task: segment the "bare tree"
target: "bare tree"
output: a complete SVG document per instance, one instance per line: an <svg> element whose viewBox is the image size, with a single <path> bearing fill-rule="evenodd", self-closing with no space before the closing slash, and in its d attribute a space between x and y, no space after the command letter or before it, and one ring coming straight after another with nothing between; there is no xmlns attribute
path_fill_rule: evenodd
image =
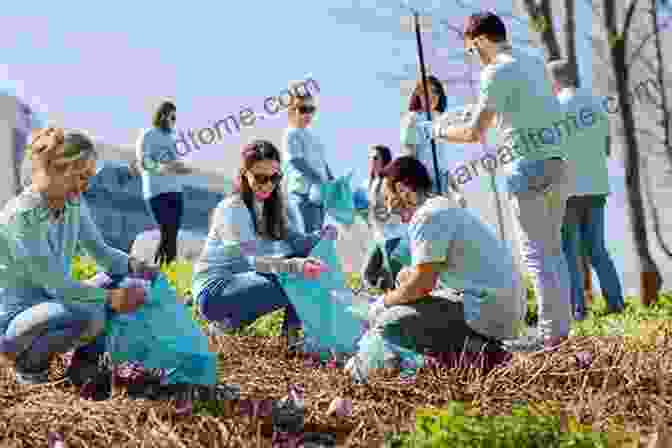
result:
<svg viewBox="0 0 672 448"><path fill-rule="evenodd" d="M613 0L602 0L603 25L609 44L609 52L612 74L614 78L618 105L623 128L626 191L631 228L636 252L640 263L641 281L641 297L642 303L648 306L656 302L662 283L662 277L649 248L643 195L641 186L640 155L632 104L629 100L629 90L631 75L627 53L633 19L639 0L630 0L626 9L622 26L618 26L615 6Z"/></svg>

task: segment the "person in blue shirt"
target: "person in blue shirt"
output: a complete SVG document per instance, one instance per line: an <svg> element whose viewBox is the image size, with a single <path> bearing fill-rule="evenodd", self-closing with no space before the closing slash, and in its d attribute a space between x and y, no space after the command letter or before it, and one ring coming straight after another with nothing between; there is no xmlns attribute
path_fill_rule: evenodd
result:
<svg viewBox="0 0 672 448"><path fill-rule="evenodd" d="M516 222L520 230L522 255L533 281L538 299L539 321L539 335L547 346L556 346L569 335L571 316L569 272L562 248L562 226L569 189L567 157L567 139L561 126L564 119L561 106L554 96L543 60L513 48L507 41L506 28L498 16L491 12L475 13L468 17L465 29L465 48L470 56L477 57L484 66L481 75L479 100L472 111L472 121L463 126L437 122L431 128L436 137L452 143L478 143L489 127L496 125L500 141L497 153L499 163L507 172L507 184Z"/></svg>
<svg viewBox="0 0 672 448"><path fill-rule="evenodd" d="M173 131L176 121L176 107L172 102L164 101L158 108L154 115L151 129L143 131L137 142L136 149L137 165L142 177L143 196L148 205L152 215L159 226L160 240L154 259L155 264L172 263L177 256L177 241L184 208L183 201L183 186L179 176L190 174L192 170L179 159Z"/></svg>
<svg viewBox="0 0 672 448"><path fill-rule="evenodd" d="M298 347L302 342L298 339L301 323L294 307L280 284L278 274L285 273L310 278L324 266L321 261L306 256L323 236L335 239L335 229L329 226L309 234L298 232L289 225L285 217L285 206L279 185L283 177L281 168L279 151L272 143L262 140L256 140L243 148L237 191L221 201L212 214L209 233L201 255L194 267L193 284L192 290L200 313L208 321L213 332L221 334L248 324L265 314L284 308L286 312L282 332L291 347Z"/></svg>
<svg viewBox="0 0 672 448"><path fill-rule="evenodd" d="M384 167L392 161L391 151L388 147L381 145L375 145L369 150L370 162L370 171L368 187L368 223L373 233L373 240L367 257L363 265L361 278L364 286L368 288L375 287L385 290L392 289L395 283L396 275L401 269L400 263L392 260L392 255L399 245L402 238L406 237L407 231L407 226L402 224L398 216L389 213L385 205L383 191L383 178L381 174Z"/></svg>
<svg viewBox="0 0 672 448"><path fill-rule="evenodd" d="M613 262L606 248L604 226L606 199L610 192L607 159L609 152L609 125L606 111L601 101L592 95L589 89L576 89L572 81L571 68L567 60L556 60L547 65L561 104L565 106L565 112L568 118L574 117L571 136L574 142L570 148L570 162L573 181L563 225L563 246L568 264L572 288L572 299L575 320L585 320L586 311L584 291L584 271L578 262L580 256L585 252L595 269L610 312L621 313L624 307L622 287ZM590 275L590 269L585 274Z"/></svg>
<svg viewBox="0 0 672 448"><path fill-rule="evenodd" d="M81 195L88 185L88 180L95 172L96 153L91 139L78 132L65 132L61 129L49 128L36 132L29 147L31 162L31 179L26 189L6 204L0 215L0 226L3 243L2 248L5 268L0 276L0 356L14 368L16 379L20 384L39 384L47 381L50 360L56 354L76 349L73 361L66 375L74 385L82 386L87 379L95 377L99 360L105 348L103 332L108 312L131 312L144 303L144 290L139 288L105 290L89 286L70 278L71 261L78 244L113 276L124 276L131 272L154 271L150 267L109 246L103 240Z"/></svg>
<svg viewBox="0 0 672 448"><path fill-rule="evenodd" d="M317 109L312 93L305 88L301 89L295 86L290 89L292 94L288 112L289 125L284 134L281 147L282 153L283 171L287 173L286 182L286 187L288 198L288 211L290 222L297 231L308 234L322 228L325 218L325 210L321 195L321 184L334 179L327 162L324 146L309 128Z"/></svg>

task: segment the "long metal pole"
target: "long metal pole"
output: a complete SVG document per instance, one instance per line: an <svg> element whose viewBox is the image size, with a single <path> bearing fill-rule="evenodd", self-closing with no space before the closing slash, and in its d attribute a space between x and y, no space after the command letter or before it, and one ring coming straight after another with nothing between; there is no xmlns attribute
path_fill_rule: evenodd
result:
<svg viewBox="0 0 672 448"><path fill-rule="evenodd" d="M421 72L425 101L425 106L427 118L432 123L431 105L429 101L429 94L428 85L424 61L423 49L422 45L420 29L419 15L417 11L413 11L415 23L416 38L418 49L419 61ZM442 194L441 181L439 171L436 144L433 136L430 136L430 140L432 151L435 172L437 193Z"/></svg>

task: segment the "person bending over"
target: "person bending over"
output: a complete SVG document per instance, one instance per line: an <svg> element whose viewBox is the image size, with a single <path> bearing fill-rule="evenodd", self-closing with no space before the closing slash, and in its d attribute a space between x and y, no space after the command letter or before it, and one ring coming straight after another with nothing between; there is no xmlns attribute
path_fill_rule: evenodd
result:
<svg viewBox="0 0 672 448"><path fill-rule="evenodd" d="M7 203L0 216L0 228L11 250L13 272L4 272L3 287L0 291L0 358L14 368L16 380L22 384L39 384L48 381L48 371L52 357L76 348L73 360L66 374L72 383L79 386L96 375L100 356L105 350L103 330L108 312L130 313L145 302L144 290L139 288L104 290L70 279L70 264L78 244L93 256L99 266L117 276L154 269L105 244L82 197L96 168L96 153L91 139L80 133L48 128L35 133L29 148L31 160L31 182L25 190Z"/></svg>
<svg viewBox="0 0 672 448"><path fill-rule="evenodd" d="M432 195L430 178L424 165L412 157L405 156L397 159L383 170L386 204L391 211L400 215L403 222L408 223L412 264L399 274L399 286L381 297L369 306L369 321L373 332L380 334L385 343L422 354L426 351L442 354L482 351L502 354L501 340L515 338L524 317L526 301L520 275L515 268L513 256L488 227L466 209L461 208L454 198ZM445 286L457 291L450 299L433 297L432 293L439 278ZM376 368L374 364L368 364L369 354L361 351L347 364L350 370L359 363L367 369Z"/></svg>
<svg viewBox="0 0 672 448"><path fill-rule="evenodd" d="M321 260L305 257L322 236L333 238L334 228L330 226L309 235L303 235L290 228L286 220L284 202L278 185L281 181L280 155L276 147L268 141L257 140L243 148L242 155L243 164L239 176L239 186L234 194L222 200L213 213L209 233L200 258L194 268L193 289L200 312L205 319L211 322L211 328L216 332L225 332L252 322L261 316L281 308L286 309L283 331L291 347L299 343L297 338L301 323L294 308L280 284L277 274L286 272L310 277L313 268L323 267Z"/></svg>

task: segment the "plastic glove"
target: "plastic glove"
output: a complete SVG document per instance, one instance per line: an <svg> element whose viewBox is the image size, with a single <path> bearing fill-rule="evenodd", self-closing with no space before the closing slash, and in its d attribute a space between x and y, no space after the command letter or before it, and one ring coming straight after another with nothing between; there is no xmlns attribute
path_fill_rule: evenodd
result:
<svg viewBox="0 0 672 448"><path fill-rule="evenodd" d="M87 280L82 281L82 283L88 286L96 288L103 288L112 283L112 279L104 272L100 272L93 277Z"/></svg>
<svg viewBox="0 0 672 448"><path fill-rule="evenodd" d="M320 238L326 240L336 241L338 238L338 231L336 227L330 224L327 224L327 225L323 227L320 233Z"/></svg>
<svg viewBox="0 0 672 448"><path fill-rule="evenodd" d="M329 271L329 267L325 263L318 259L312 258L307 258L303 263L302 269L302 273L305 278L311 280L317 280L322 273Z"/></svg>
<svg viewBox="0 0 672 448"><path fill-rule="evenodd" d="M387 307L384 302L384 296L381 296L379 299L369 305L368 314L368 319L371 324L374 324L380 314L387 309Z"/></svg>

